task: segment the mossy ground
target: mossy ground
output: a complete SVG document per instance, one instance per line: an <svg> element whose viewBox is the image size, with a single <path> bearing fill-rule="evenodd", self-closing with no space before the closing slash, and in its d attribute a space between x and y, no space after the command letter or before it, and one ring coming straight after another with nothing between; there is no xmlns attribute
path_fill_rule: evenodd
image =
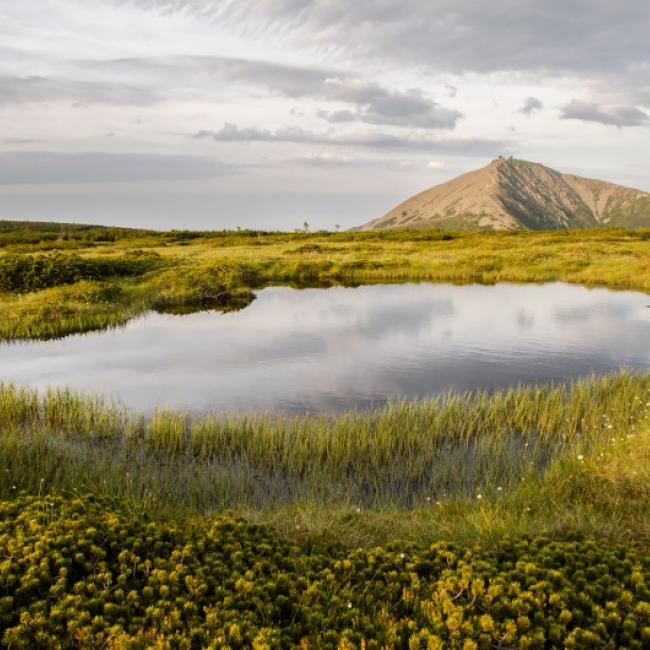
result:
<svg viewBox="0 0 650 650"><path fill-rule="evenodd" d="M643 550L589 540L503 539L497 544L456 546L438 543L424 550L400 543L384 548L349 550L336 545L320 549L293 544L265 529L223 516L190 528L149 520L145 513L123 512L118 505L88 497L67 500L48 496L0 502L0 632L3 645L9 648L387 648L391 647L476 650L480 648L646 648L650 642L650 556Z"/></svg>

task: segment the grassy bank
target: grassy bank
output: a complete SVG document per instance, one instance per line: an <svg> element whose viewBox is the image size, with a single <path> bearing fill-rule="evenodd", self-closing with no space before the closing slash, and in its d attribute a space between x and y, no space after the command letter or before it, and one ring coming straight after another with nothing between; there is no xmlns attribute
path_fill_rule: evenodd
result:
<svg viewBox="0 0 650 650"><path fill-rule="evenodd" d="M153 511L175 517L234 511L306 536L347 538L350 544L384 542L395 536L422 542L440 539L494 538L504 534L536 534L569 528L575 532L650 540L650 517L646 503L650 481L650 375L625 374L582 380L569 385L511 389L491 394L449 395L439 399L390 404L382 410L331 417L220 416L196 418L174 412L160 412L148 419L63 390L42 394L5 385L0 390L0 448L6 467L0 478L0 495L88 492L122 498Z"/></svg>
<svg viewBox="0 0 650 650"><path fill-rule="evenodd" d="M162 233L115 231L105 240L91 238L88 231L69 232L64 239L33 241L36 233L31 229L20 242L20 233L5 233L4 245L0 247L0 339L27 337L44 338L120 324L146 310L181 312L207 308L234 309L248 305L256 288L275 283L309 286L416 280L492 283L502 281L528 282L561 281L650 291L650 231L601 230L557 233L450 233L439 231L416 231L364 233L264 233L260 232Z"/></svg>
<svg viewBox="0 0 650 650"><path fill-rule="evenodd" d="M650 375L622 374L565 385L515 389L491 395L449 395L444 399L390 405L381 411L330 418L191 417L169 411L146 420L100 401L61 391L44 394L5 385L0 388L0 492L0 644L10 649L89 648L127 649L222 648L453 649L524 648L646 648L650 636Z"/></svg>

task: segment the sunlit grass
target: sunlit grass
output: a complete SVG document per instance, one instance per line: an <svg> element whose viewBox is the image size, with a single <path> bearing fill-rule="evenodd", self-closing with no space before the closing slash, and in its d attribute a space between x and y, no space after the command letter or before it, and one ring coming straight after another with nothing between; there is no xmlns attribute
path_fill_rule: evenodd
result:
<svg viewBox="0 0 650 650"><path fill-rule="evenodd" d="M352 543L386 539L396 535L414 539L492 537L507 533L573 530L619 537L648 538L647 459L647 376L624 375L580 381L570 387L534 387L393 404L373 413L350 413L335 417L209 416L198 418L175 412L159 412L149 420L95 400L60 391L45 395L6 386L0 392L1 447L6 463L0 482L0 490L6 497L22 490L86 490L123 497L176 517L233 510L304 535L338 535ZM6 292L0 295L0 338L49 337L122 324L148 310L184 312L194 309L246 307L256 288L275 283L309 286L419 280L484 283L561 281L650 291L650 231L595 230L557 233L445 233L437 231L362 233L115 233L115 240L48 239L46 248L91 259L146 258L155 252L156 267L138 276L85 280L29 293ZM32 232L26 242L5 245L4 251L20 255L42 255L44 248Z"/></svg>
<svg viewBox="0 0 650 650"><path fill-rule="evenodd" d="M161 410L149 419L68 391L37 392L4 384L0 390L0 446L6 466L0 480L0 495L8 497L19 492L87 491L126 498L142 506L177 516L233 511L306 534L347 536L351 542L384 540L396 535L411 539L491 537L505 533L572 529L593 531L596 525L615 537L633 529L635 537L648 534L647 488L640 487L649 483L650 376L623 373L603 378L592 377L566 385L518 388L488 393L452 394L436 399L391 403L381 410L337 416L194 416ZM598 482L607 487L600 501L596 495Z"/></svg>
<svg viewBox="0 0 650 650"><path fill-rule="evenodd" d="M192 234L191 238L152 234L88 246L81 243L71 251L62 247L60 256L77 255L85 259L145 259L155 253L156 267L138 277L118 277L102 281L84 281L25 294L0 293L0 338L8 339L24 337L44 338L120 324L149 309L178 311L211 308L242 308L251 300L251 291L269 284L279 283L306 286L423 280L465 283L526 282L560 281L650 291L650 231L595 230L560 233L445 233L438 231L291 234L281 233L216 233ZM21 255L42 255L38 248L22 250Z"/></svg>

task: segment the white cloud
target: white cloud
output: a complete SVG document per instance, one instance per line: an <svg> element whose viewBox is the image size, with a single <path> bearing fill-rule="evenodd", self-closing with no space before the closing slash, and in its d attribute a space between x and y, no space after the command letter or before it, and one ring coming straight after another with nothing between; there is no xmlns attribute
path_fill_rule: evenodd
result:
<svg viewBox="0 0 650 650"><path fill-rule="evenodd" d="M637 0L614 4L600 0L551 1L415 0L357 1L327 0L0 0L0 119L5 127L0 143L0 182L4 208L43 217L56 205L56 218L66 219L66 193L70 183L83 188L83 200L69 195L68 210L114 219L117 209L133 215L138 211L154 224L164 209L160 185L193 184L194 209L205 215L223 192L232 192L218 218L234 213L240 226L270 214L268 196L246 195L246 187L266 188L277 197L277 219L286 212L288 228L308 208L310 192L322 218L366 220L393 206L369 198L378 187L396 201L428 185L484 164L498 154L513 154L564 169L650 190L650 49L650 4ZM130 183L131 191L108 201L100 184Z"/></svg>
<svg viewBox="0 0 650 650"><path fill-rule="evenodd" d="M271 143L284 142L298 144L315 144L342 147L366 148L387 151L440 152L456 155L479 156L494 156L499 152L508 151L512 147L508 142L483 139L433 138L420 136L364 133L351 135L340 135L330 132L316 132L297 127L288 127L272 130L253 127L240 127L231 123L227 123L218 131L200 130L193 135L194 139L208 139L218 142L256 142Z"/></svg>

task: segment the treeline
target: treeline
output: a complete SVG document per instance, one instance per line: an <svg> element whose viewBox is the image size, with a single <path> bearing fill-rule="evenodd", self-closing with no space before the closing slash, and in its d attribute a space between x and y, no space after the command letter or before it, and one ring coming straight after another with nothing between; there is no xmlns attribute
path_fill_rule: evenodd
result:
<svg viewBox="0 0 650 650"><path fill-rule="evenodd" d="M0 257L0 291L11 292L26 292L74 283L81 280L102 280L114 277L136 277L152 269L160 263L160 257L154 253L133 253L111 258L83 258L75 254L57 253L36 256L11 254Z"/></svg>
<svg viewBox="0 0 650 650"><path fill-rule="evenodd" d="M59 232L63 230L72 230L77 231L106 228L105 226L86 224L82 224L58 222L18 220L10 220L0 219L0 232L8 231L27 230L46 232Z"/></svg>

